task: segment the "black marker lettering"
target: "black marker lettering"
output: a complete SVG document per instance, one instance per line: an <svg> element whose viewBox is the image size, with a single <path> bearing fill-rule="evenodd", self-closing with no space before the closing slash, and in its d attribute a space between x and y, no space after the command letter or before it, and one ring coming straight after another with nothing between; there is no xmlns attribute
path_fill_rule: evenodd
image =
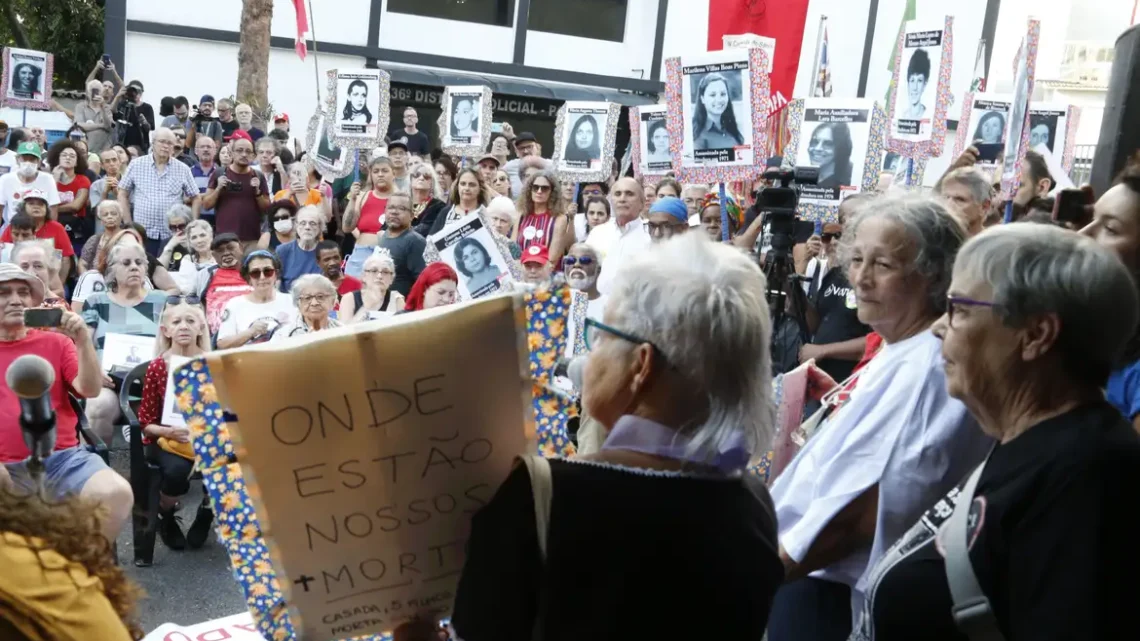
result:
<svg viewBox="0 0 1140 641"><path fill-rule="evenodd" d="M391 532L399 529L401 522L398 518L388 513L394 509L394 506L383 506L385 507L378 508L375 513L378 518L385 522L380 524L380 529L385 532Z"/></svg>
<svg viewBox="0 0 1140 641"><path fill-rule="evenodd" d="M371 581L377 581L383 578L386 573L386 565L382 560L376 559L366 559L360 563L360 572L363 577ZM374 576L370 575L369 570L369 564L379 567L375 571L378 573Z"/></svg>
<svg viewBox="0 0 1140 641"><path fill-rule="evenodd" d="M313 481L317 481L324 478L323 475L301 477L300 473L307 470L326 467L324 463L296 468L292 471L298 496L304 498L325 494L329 494L335 491L331 489L320 489L306 493L302 488L302 483Z"/></svg>
<svg viewBox="0 0 1140 641"><path fill-rule="evenodd" d="M433 504L436 510L440 514L448 514L454 511L457 505L457 502L455 498L449 494L442 494L437 496L433 500Z"/></svg>
<svg viewBox="0 0 1140 641"><path fill-rule="evenodd" d="M339 529L336 520L334 516L329 516L332 527L332 535L330 536L319 530L309 522L305 522L306 533L308 538L308 544L310 551L314 551L314 545L313 534L315 533L328 542L334 544L338 543L339 539Z"/></svg>
<svg viewBox="0 0 1140 641"><path fill-rule="evenodd" d="M493 446L491 440L480 438L471 441L465 445L461 451L460 457L463 462L471 464L481 462L487 459L491 454L493 450Z"/></svg>
<svg viewBox="0 0 1140 641"><path fill-rule="evenodd" d="M454 462L443 452L435 447L431 447L428 458L420 478L425 478L432 467L436 465L447 464L452 470L456 469ZM437 452L442 461L435 461Z"/></svg>
<svg viewBox="0 0 1140 641"><path fill-rule="evenodd" d="M342 579L342 576L346 577L348 581L350 590L355 587L355 583L350 571L345 564L339 570L335 576L330 575L327 571L322 570L322 576L325 586L326 594L331 593L333 589L329 582L331 580L338 582Z"/></svg>
<svg viewBox="0 0 1140 641"><path fill-rule="evenodd" d="M445 378L443 374L439 374L422 378L415 380L413 386L415 397L416 408L421 415L427 416L445 411L452 408L454 405L446 405L431 409L425 409L421 401L426 396L437 393L442 392L442 387L433 387L425 390L421 390L421 383L437 379Z"/></svg>
<svg viewBox="0 0 1140 641"><path fill-rule="evenodd" d="M311 414L306 408L298 406L289 406L275 412L271 418L271 432L278 441L285 445L300 445L308 438L312 430L313 422ZM296 418L290 419L283 415L288 412L295 414ZM297 435L302 432L304 433L298 437Z"/></svg>
<svg viewBox="0 0 1140 641"><path fill-rule="evenodd" d="M358 477L359 481L354 484L345 479L341 482L343 486L349 489L356 489L364 485L367 480L366 476L354 470L347 468L351 465L357 465L361 461L354 459L342 463L337 467L338 471L347 476Z"/></svg>
<svg viewBox="0 0 1140 641"><path fill-rule="evenodd" d="M371 461L374 462L391 461L392 477L392 483L394 484L398 482L398 466L397 462L400 457L404 457L415 456L415 452L408 452L404 453L396 454L376 458Z"/></svg>
<svg viewBox="0 0 1140 641"><path fill-rule="evenodd" d="M399 562L399 572L401 576L403 576L405 569L413 572L420 573L421 571L415 567L416 557L415 553L406 552L400 553Z"/></svg>
<svg viewBox="0 0 1140 641"><path fill-rule="evenodd" d="M421 514L425 516L425 518L418 520L413 520L410 516L407 520L408 525L418 525L426 522L431 519L431 512L423 507L426 503L426 501L422 499L418 499L409 503L408 510L410 513L417 514Z"/></svg>
<svg viewBox="0 0 1140 641"><path fill-rule="evenodd" d="M465 513L472 513L481 507L487 505L488 500L479 495L483 492L491 488L488 484L482 483L471 487L464 491L464 495L470 502L475 504L476 507L464 509Z"/></svg>
<svg viewBox="0 0 1140 641"><path fill-rule="evenodd" d="M322 402L317 402L318 415L322 436L327 438L326 423L325 418L326 414L332 418L335 422L340 424L346 431L352 432L354 428L352 409L348 399L348 395L344 393L343 398L347 414L347 422L335 413L327 406Z"/></svg>
<svg viewBox="0 0 1140 641"><path fill-rule="evenodd" d="M363 538L369 536L373 530L373 525L371 519L364 513L357 512L346 517L344 523L347 532L358 538ZM354 529L352 525L354 517L357 519L358 527Z"/></svg>
<svg viewBox="0 0 1140 641"><path fill-rule="evenodd" d="M408 412L412 405L411 400L399 391L378 388L366 391L372 416L372 422L369 427L374 428L382 426L398 419ZM397 399L405 404L401 410L388 409L389 415L385 416L382 420L377 411L384 411L385 405Z"/></svg>

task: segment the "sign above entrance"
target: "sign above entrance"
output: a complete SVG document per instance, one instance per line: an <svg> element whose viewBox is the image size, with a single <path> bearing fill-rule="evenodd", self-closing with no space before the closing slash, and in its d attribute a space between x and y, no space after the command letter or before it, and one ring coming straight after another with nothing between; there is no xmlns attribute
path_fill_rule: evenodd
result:
<svg viewBox="0 0 1140 641"><path fill-rule="evenodd" d="M563 102L543 99L519 97L495 93L492 103L492 112L497 115L524 115L538 119L554 121ZM439 108L443 94L443 89L429 86L391 82L391 101L396 103Z"/></svg>

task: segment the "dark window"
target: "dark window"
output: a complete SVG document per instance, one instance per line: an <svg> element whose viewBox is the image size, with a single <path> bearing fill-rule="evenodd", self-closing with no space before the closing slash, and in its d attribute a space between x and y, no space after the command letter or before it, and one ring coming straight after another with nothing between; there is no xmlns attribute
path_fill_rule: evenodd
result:
<svg viewBox="0 0 1140 641"><path fill-rule="evenodd" d="M512 27L515 13L515 0L389 0L387 5L390 12L409 14L425 17L506 27Z"/></svg>
<svg viewBox="0 0 1140 641"><path fill-rule="evenodd" d="M623 42L626 22L627 0L531 0L528 29L565 35L617 42Z"/></svg>

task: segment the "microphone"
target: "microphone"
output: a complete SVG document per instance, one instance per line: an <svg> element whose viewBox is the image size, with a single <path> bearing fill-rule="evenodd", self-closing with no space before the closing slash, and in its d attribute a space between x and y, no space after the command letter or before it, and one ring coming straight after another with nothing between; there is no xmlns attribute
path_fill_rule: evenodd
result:
<svg viewBox="0 0 1140 641"><path fill-rule="evenodd" d="M28 354L15 359L8 368L6 375L6 383L19 399L21 411L19 419L25 443L31 452L31 459L38 461L47 458L54 450L56 438L56 416L51 404L50 391L55 381L55 370L48 361L38 356Z"/></svg>

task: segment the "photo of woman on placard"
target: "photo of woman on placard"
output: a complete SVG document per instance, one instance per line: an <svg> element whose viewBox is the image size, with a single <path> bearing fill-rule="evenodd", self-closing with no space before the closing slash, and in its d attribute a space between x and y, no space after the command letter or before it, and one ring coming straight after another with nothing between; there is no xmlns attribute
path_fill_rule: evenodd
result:
<svg viewBox="0 0 1140 641"><path fill-rule="evenodd" d="M12 73L8 97L26 100L41 100L43 96L40 86L40 80L44 70L33 62L22 62L15 65Z"/></svg>
<svg viewBox="0 0 1140 641"><path fill-rule="evenodd" d="M833 188L852 185L853 166L851 160L853 145L850 129L846 123L821 123L812 132L808 147L808 155L811 165L819 168L818 186Z"/></svg>
<svg viewBox="0 0 1140 641"><path fill-rule="evenodd" d="M472 237L466 237L459 241L456 246L454 255L457 269L466 280L466 289L472 296L487 286L497 282L502 273L492 260L490 252L476 239Z"/></svg>
<svg viewBox="0 0 1140 641"><path fill-rule="evenodd" d="M924 49L918 48L912 54L908 64L906 77L908 106L898 118L906 120L920 120L924 118L927 108L923 103L923 95L926 89L931 73L931 62L929 53Z"/></svg>
<svg viewBox="0 0 1140 641"><path fill-rule="evenodd" d="M373 116L367 106L368 92L367 84L363 80L355 79L348 85L347 98L342 113L341 121L356 124L371 124Z"/></svg>
<svg viewBox="0 0 1140 641"><path fill-rule="evenodd" d="M663 118L651 122L648 126L646 136L647 136L646 143L648 152L647 159L647 163L667 163L671 162L671 154L669 146L669 136L666 124L666 120Z"/></svg>
<svg viewBox="0 0 1140 641"><path fill-rule="evenodd" d="M693 120L693 141L695 150L707 150L730 149L744 144L744 137L739 130L732 102L732 92L727 74L733 74L736 80L736 87L741 86L740 70L731 72L709 72L700 77L695 98L695 110Z"/></svg>
<svg viewBox="0 0 1140 641"><path fill-rule="evenodd" d="M601 134L598 122L593 114L581 114L571 130L567 141L564 160L590 163L601 161L601 151L600 144Z"/></svg>
<svg viewBox="0 0 1140 641"><path fill-rule="evenodd" d="M1055 150L1054 146L1055 134L1057 126L1058 114L1037 114L1031 113L1030 118L1029 149L1032 150L1043 144L1052 152Z"/></svg>
<svg viewBox="0 0 1140 641"><path fill-rule="evenodd" d="M972 142L979 142L983 144L1002 144L1006 125L1005 114L998 111L988 111L981 117L975 130Z"/></svg>
<svg viewBox="0 0 1140 641"><path fill-rule="evenodd" d="M451 137L469 139L478 137L478 131L480 112L478 99L468 96L454 96L452 103L452 110L450 132Z"/></svg>

